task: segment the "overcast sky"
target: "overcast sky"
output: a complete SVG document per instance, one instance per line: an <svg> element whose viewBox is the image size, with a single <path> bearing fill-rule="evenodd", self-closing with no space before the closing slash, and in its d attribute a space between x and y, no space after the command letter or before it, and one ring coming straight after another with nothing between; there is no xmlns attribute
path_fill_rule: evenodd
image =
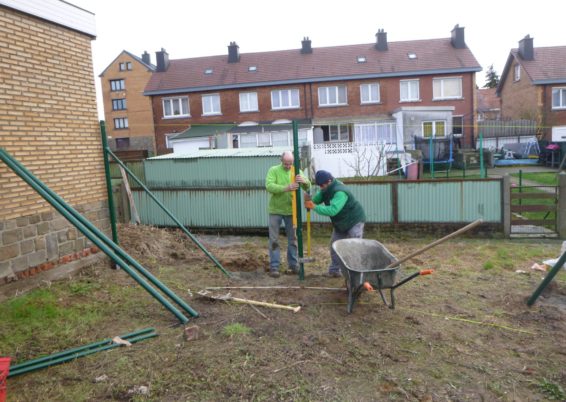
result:
<svg viewBox="0 0 566 402"><path fill-rule="evenodd" d="M351 0L337 3L326 0L288 0L284 2L274 2L267 0L232 0L200 1L162 0L151 2L135 0L66 0L95 14L97 38L92 43L94 71L97 88L99 117L103 118L99 75L123 49L139 56L147 50L155 64L155 52L163 48L168 52L170 59L176 59L227 54L227 47L231 41L238 42L240 53L294 49L300 48L302 38L308 35L314 48L318 47L373 43L378 29L385 29L389 42L424 39L447 38L456 23L465 28L465 41L484 70L475 75L479 87L485 84L485 72L492 63L497 73L501 74L510 49L518 47L518 41L528 34L534 39L534 47L565 46L564 17L559 1L549 0L510 3L501 1L479 0L468 2L450 0L408 1L369 1Z"/></svg>

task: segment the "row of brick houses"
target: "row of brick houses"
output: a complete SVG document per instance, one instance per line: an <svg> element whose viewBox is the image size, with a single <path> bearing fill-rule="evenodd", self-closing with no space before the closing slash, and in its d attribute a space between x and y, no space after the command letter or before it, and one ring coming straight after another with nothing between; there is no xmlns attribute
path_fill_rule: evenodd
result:
<svg viewBox="0 0 566 402"><path fill-rule="evenodd" d="M174 149L186 151L202 148L221 148L290 145L291 137L287 124L293 120L301 120L300 140L336 149L356 143L387 142L393 150L412 149L415 137L439 137L454 135L463 147L474 148L477 135L475 128L478 107L475 73L482 69L465 42L464 28L456 25L448 38L394 42L387 42L387 33L379 29L375 42L369 44L314 48L309 38L304 38L299 49L241 54L235 41L230 43L227 55L172 60L163 48L156 53L156 65L151 64L147 52L140 59L125 51L107 67L101 76L109 132L118 148L127 149L138 135L155 140L153 151L159 154L171 153ZM563 110L562 90L552 87L566 80L566 53L560 47L534 49L530 39L511 51L497 94L505 99L499 115L505 119L524 119L526 115L536 115L543 135L549 138L566 123ZM508 70L517 64L524 64L523 69L537 70L546 80L525 73L522 81L509 77ZM530 47L533 60L529 60L521 49ZM138 88L143 79L147 80L143 92ZM150 115L154 124L147 124Z"/></svg>
<svg viewBox="0 0 566 402"><path fill-rule="evenodd" d="M462 137L465 144L472 144L475 103L475 74L481 67L465 43L463 27L455 26L449 38L395 42L388 42L386 32L379 30L375 43L321 48L312 47L310 39L304 38L299 49L256 53L240 53L237 43L230 43L227 55L174 60L163 49L156 53L156 66L149 64L125 51L101 74L108 130L114 141L136 135L142 126L129 108L130 96L150 98L156 151L160 154L172 152L171 142L183 139L194 143L195 148L290 145L289 131L279 129L278 123L287 124L293 120L300 120L306 136L313 142L334 145L346 143L386 141L398 148L410 147L415 136L455 134ZM139 74L150 75L143 95L129 87ZM111 105L123 97L127 97L128 108L116 111ZM144 135L152 137L153 133L148 129ZM122 66L132 63L131 71ZM236 128L227 129L229 123ZM211 131L215 139L211 143Z"/></svg>

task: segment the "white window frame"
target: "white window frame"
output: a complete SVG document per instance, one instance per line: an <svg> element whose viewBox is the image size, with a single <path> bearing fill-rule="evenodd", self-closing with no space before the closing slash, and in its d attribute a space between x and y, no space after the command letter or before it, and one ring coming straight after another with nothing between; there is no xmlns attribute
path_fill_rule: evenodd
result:
<svg viewBox="0 0 566 402"><path fill-rule="evenodd" d="M439 137L442 138L446 137L446 132L447 124L446 120L433 120L431 121L423 121L422 124L422 137L425 138L430 138L430 136L426 136L424 126L425 128L425 124L431 124L432 130L432 137L435 138ZM439 124L442 123L443 129L443 133L437 133L437 125L441 125Z"/></svg>
<svg viewBox="0 0 566 402"><path fill-rule="evenodd" d="M239 92L239 97L240 113L251 112L255 112L259 111L258 104L258 97L257 92Z"/></svg>
<svg viewBox="0 0 566 402"><path fill-rule="evenodd" d="M462 138L464 135L465 128L464 123L464 116L462 115L453 115L452 120L452 133L454 137L458 138ZM456 127L460 127L462 132L460 133L456 133L454 132ZM456 120L458 120L458 124L456 124Z"/></svg>
<svg viewBox="0 0 566 402"><path fill-rule="evenodd" d="M326 86L318 88L318 103L319 107L340 106L347 105L347 87L344 85L338 85L336 86Z"/></svg>
<svg viewBox="0 0 566 402"><path fill-rule="evenodd" d="M411 102L420 101L420 79L411 79L409 80L400 80L400 102ZM407 97L403 99L403 87L405 83L407 86ZM416 88L411 89L411 84L416 84Z"/></svg>
<svg viewBox="0 0 566 402"><path fill-rule="evenodd" d="M179 118L190 117L189 102L188 96L181 97L162 98L163 116L165 118ZM175 114L178 109L179 113ZM169 107L166 106L169 105Z"/></svg>
<svg viewBox="0 0 566 402"><path fill-rule="evenodd" d="M111 90L112 92L121 91L125 90L125 80L123 79L117 79L115 80L110 80L110 84Z"/></svg>
<svg viewBox="0 0 566 402"><path fill-rule="evenodd" d="M272 108L273 110L292 109L300 109L300 96L299 89L293 89L271 90L271 96ZM294 103L296 100L296 104Z"/></svg>
<svg viewBox="0 0 566 402"><path fill-rule="evenodd" d="M112 99L112 110L115 111L122 110L126 110L127 108L127 99L125 98L118 98L116 99Z"/></svg>
<svg viewBox="0 0 566 402"><path fill-rule="evenodd" d="M204 116L219 115L223 114L221 112L220 93L216 93L214 94L210 94L202 95L201 100L202 98L202 115Z"/></svg>
<svg viewBox="0 0 566 402"><path fill-rule="evenodd" d="M114 125L114 129L119 130L124 129L128 129L129 127L128 118L126 117L122 117L124 118L115 118L113 119Z"/></svg>
<svg viewBox="0 0 566 402"><path fill-rule="evenodd" d="M360 100L361 104L371 104L380 103L380 83L368 83L366 84L360 84ZM373 98L373 92L376 92L376 99ZM372 91L373 87L377 90Z"/></svg>
<svg viewBox="0 0 566 402"><path fill-rule="evenodd" d="M517 64L514 65L514 76L513 78L515 82L518 81L520 81L521 75L521 65L517 63Z"/></svg>
<svg viewBox="0 0 566 402"><path fill-rule="evenodd" d="M552 110L561 110L566 109L566 87L553 87L552 90ZM555 93L559 94L558 95L558 105L555 105Z"/></svg>
<svg viewBox="0 0 566 402"><path fill-rule="evenodd" d="M357 144L369 145L376 144L396 144L396 126L395 122L375 122L371 123L354 124L354 142Z"/></svg>
<svg viewBox="0 0 566 402"><path fill-rule="evenodd" d="M459 99L462 99L462 77L442 77L438 78L433 78L433 100ZM446 93L450 87L449 82L456 82L457 87L456 89L458 93L453 95L449 95Z"/></svg>

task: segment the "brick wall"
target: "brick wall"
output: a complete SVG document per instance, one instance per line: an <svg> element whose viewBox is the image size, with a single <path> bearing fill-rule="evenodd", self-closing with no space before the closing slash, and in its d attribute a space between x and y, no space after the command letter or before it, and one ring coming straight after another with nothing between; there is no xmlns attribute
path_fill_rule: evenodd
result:
<svg viewBox="0 0 566 402"><path fill-rule="evenodd" d="M157 153L167 153L172 151L165 148L165 134L182 132L191 124L214 124L231 122L238 123L246 121L271 121L279 119L306 119L343 118L347 120L353 117L389 117L394 110L402 106L455 106L454 115L464 117L466 143L471 143L473 132L473 110L475 85L474 74L458 74L462 79L463 98L458 100L432 101L433 76L407 77L420 79L420 102L399 102L400 93L399 84L400 78L391 78L364 80L338 81L321 83L263 87L207 92L211 93L220 93L222 114L218 116L202 116L202 92L173 95L189 97L190 118L163 119L162 98L174 96L152 96ZM348 104L343 106L318 107L318 87L343 85L347 86ZM271 110L271 90L276 89L293 89L299 89L300 108L295 110ZM380 103L362 105L360 101L360 84L379 81L380 87ZM239 92L257 91L259 112L249 112L241 113L239 109ZM438 77L449 76L445 74Z"/></svg>
<svg viewBox="0 0 566 402"><path fill-rule="evenodd" d="M0 67L0 125L1 129L0 146L4 148L68 203L77 209L88 211L91 217L96 217L96 224L104 229L108 226L104 169L99 131L91 53L91 36L3 7L0 7L0 41L3 45ZM12 172L4 163L0 162L0 281L42 263L59 261L64 255L73 254L90 246L54 214L53 208Z"/></svg>
<svg viewBox="0 0 566 402"><path fill-rule="evenodd" d="M514 70L517 62L513 61L504 83L501 95L501 115L503 119L522 119L535 120L540 123L541 117L540 110L541 102L540 91L535 87L525 71L521 68L520 80L514 81Z"/></svg>

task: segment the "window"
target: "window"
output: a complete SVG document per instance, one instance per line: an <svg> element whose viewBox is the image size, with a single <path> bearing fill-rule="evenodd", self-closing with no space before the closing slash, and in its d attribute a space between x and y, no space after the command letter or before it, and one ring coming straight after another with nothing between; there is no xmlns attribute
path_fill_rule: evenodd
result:
<svg viewBox="0 0 566 402"><path fill-rule="evenodd" d="M257 70L257 66L253 65L254 66L249 66L248 69L249 72L256 72Z"/></svg>
<svg viewBox="0 0 566 402"><path fill-rule="evenodd" d="M298 108L300 107L299 96L299 89L290 89L288 90L275 90L271 92L272 109L283 109Z"/></svg>
<svg viewBox="0 0 566 402"><path fill-rule="evenodd" d="M367 62L367 58L364 56L358 56L357 58L357 62L360 63L365 63Z"/></svg>
<svg viewBox="0 0 566 402"><path fill-rule="evenodd" d="M519 64L515 64L514 69L514 81L519 81L521 76L521 66Z"/></svg>
<svg viewBox="0 0 566 402"><path fill-rule="evenodd" d="M396 127L394 122L376 122L374 123L355 124L354 128L355 136L355 142L359 144L376 144L383 143L392 144L396 143L395 136L396 132L395 127Z"/></svg>
<svg viewBox="0 0 566 402"><path fill-rule="evenodd" d="M163 114L165 118L180 117L189 117L190 115L189 110L188 97L180 97L176 98L167 98L163 99Z"/></svg>
<svg viewBox="0 0 566 402"><path fill-rule="evenodd" d="M203 95L202 98L203 115L217 115L221 114L220 105L220 94L212 94L210 95Z"/></svg>
<svg viewBox="0 0 566 402"><path fill-rule="evenodd" d="M125 90L125 83L124 79L121 79L117 80L110 80L111 90L112 91L118 91Z"/></svg>
<svg viewBox="0 0 566 402"><path fill-rule="evenodd" d="M424 121L422 129L423 137L427 138L434 137L443 137L446 135L445 131L446 121Z"/></svg>
<svg viewBox="0 0 566 402"><path fill-rule="evenodd" d="M453 78L437 78L433 79L433 100L448 99L457 99L462 98L462 81L461 77L455 77Z"/></svg>
<svg viewBox="0 0 566 402"><path fill-rule="evenodd" d="M464 117L462 116L453 116L452 123L452 132L455 137L462 137L464 133Z"/></svg>
<svg viewBox="0 0 566 402"><path fill-rule="evenodd" d="M360 86L360 96L362 104L375 103L380 103L380 87L378 83L373 83L371 84L364 84Z"/></svg>
<svg viewBox="0 0 566 402"><path fill-rule="evenodd" d="M347 105L347 92L345 86L332 86L330 87L320 87L318 90L319 106L326 106Z"/></svg>
<svg viewBox="0 0 566 402"><path fill-rule="evenodd" d="M562 109L566 108L566 88L552 88L552 108L555 109Z"/></svg>
<svg viewBox="0 0 566 402"><path fill-rule="evenodd" d="M113 99L112 102L112 110L125 110L126 108L126 99Z"/></svg>
<svg viewBox="0 0 566 402"><path fill-rule="evenodd" d="M402 102L415 101L419 101L420 97L419 90L419 79L415 80L404 80L400 81L400 101Z"/></svg>
<svg viewBox="0 0 566 402"><path fill-rule="evenodd" d="M258 98L256 92L243 92L239 94L240 112L247 112L258 111Z"/></svg>
<svg viewBox="0 0 566 402"><path fill-rule="evenodd" d="M132 69L132 63L130 62L121 62L123 63L119 63L119 71L127 71L125 70L131 71Z"/></svg>
<svg viewBox="0 0 566 402"><path fill-rule="evenodd" d="M128 127L128 118L115 118L114 121L114 128L117 129L127 129Z"/></svg>
<svg viewBox="0 0 566 402"><path fill-rule="evenodd" d="M129 148L130 142L130 138L128 137L123 137L121 138L116 138L116 148L119 149L125 149Z"/></svg>
<svg viewBox="0 0 566 402"><path fill-rule="evenodd" d="M212 68L209 68L205 69L204 73L205 75L209 75L213 74L213 70Z"/></svg>
<svg viewBox="0 0 566 402"><path fill-rule="evenodd" d="M349 134L350 130L348 124L340 124L338 125L319 126L322 130L323 134L323 142L346 142L351 140Z"/></svg>

